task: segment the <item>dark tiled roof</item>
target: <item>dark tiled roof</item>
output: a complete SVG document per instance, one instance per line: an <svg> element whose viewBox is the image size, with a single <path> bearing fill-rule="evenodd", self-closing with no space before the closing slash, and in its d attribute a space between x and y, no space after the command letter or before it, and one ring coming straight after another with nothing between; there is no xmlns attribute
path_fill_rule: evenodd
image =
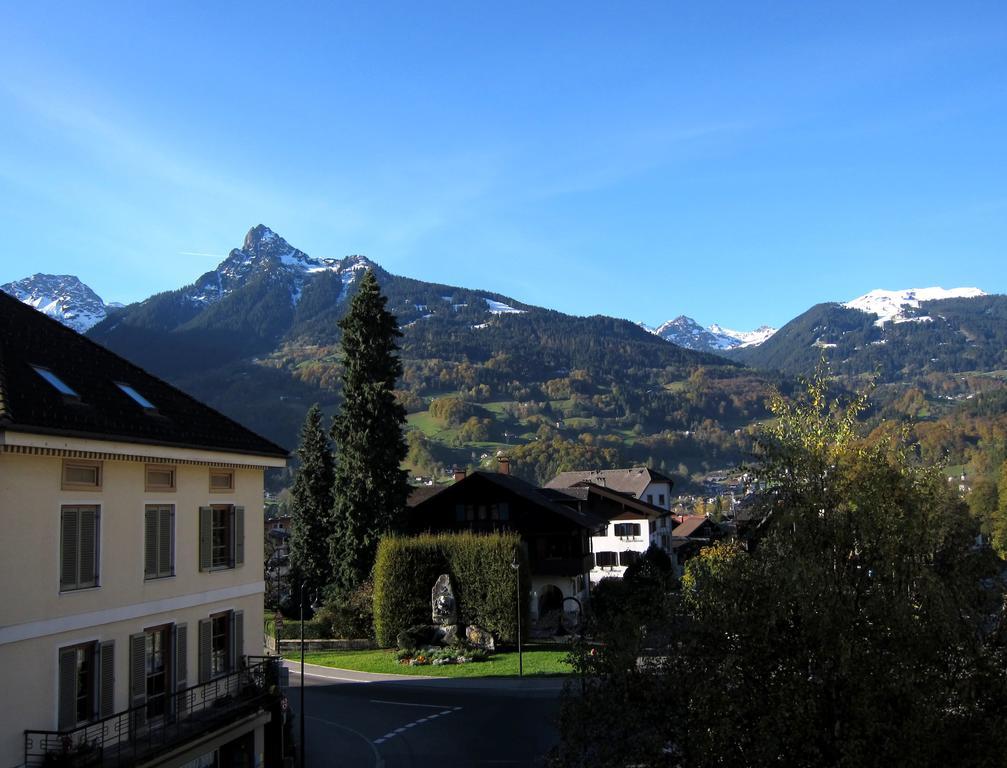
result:
<svg viewBox="0 0 1007 768"><path fill-rule="evenodd" d="M0 430L213 450L282 458L289 452L79 334L0 291ZM79 399L64 396L38 374L33 366L48 369L79 395ZM117 383L129 385L156 407L154 411L146 410L118 387Z"/></svg>
<svg viewBox="0 0 1007 768"><path fill-rule="evenodd" d="M663 482L674 483L670 478L656 471L646 467L634 467L636 468L562 472L545 485L549 488L562 488L571 487L585 481L620 492L633 494L639 498L644 494L648 485L653 482Z"/></svg>
<svg viewBox="0 0 1007 768"><path fill-rule="evenodd" d="M606 523L604 518L579 508L575 499L561 492L547 491L514 476L496 472L476 471L443 490L451 492L475 483L488 482L508 491L533 505L585 527L594 528ZM409 505L414 508L421 507L424 503L438 494L433 494Z"/></svg>
<svg viewBox="0 0 1007 768"><path fill-rule="evenodd" d="M433 486L419 486L411 488L407 500L407 507L414 507L439 493L449 486L441 485Z"/></svg>

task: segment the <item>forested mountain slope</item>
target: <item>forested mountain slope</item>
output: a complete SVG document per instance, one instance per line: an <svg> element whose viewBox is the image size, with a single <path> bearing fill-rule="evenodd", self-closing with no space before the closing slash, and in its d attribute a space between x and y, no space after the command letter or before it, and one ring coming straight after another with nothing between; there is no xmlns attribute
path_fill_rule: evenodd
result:
<svg viewBox="0 0 1007 768"><path fill-rule="evenodd" d="M260 224L217 268L188 285L118 310L89 331L89 336L282 444L292 448L308 405L318 400L331 413L339 399L338 321L347 309L361 270L373 269L404 334L401 343L405 371L401 396L411 415L411 464L418 473L432 474L452 464L477 464L501 448L513 454L515 469L536 480L554 470L646 461L688 474L743 459L751 440L739 430L765 415L766 380L723 358L677 347L627 321L600 316L576 317L531 306L494 292L438 284L392 275L362 256L322 260L306 255Z"/></svg>

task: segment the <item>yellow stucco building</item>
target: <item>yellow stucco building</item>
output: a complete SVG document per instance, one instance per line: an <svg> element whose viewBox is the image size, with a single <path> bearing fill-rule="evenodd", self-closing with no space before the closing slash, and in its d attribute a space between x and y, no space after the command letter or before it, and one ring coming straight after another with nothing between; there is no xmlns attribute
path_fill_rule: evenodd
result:
<svg viewBox="0 0 1007 768"><path fill-rule="evenodd" d="M263 470L285 465L286 451L14 299L0 293L0 626L0 664L6 683L0 704L0 766L7 768L62 758L69 764L203 766L218 763L260 765L264 759L264 733L276 690L266 676L270 665L255 658L263 654Z"/></svg>

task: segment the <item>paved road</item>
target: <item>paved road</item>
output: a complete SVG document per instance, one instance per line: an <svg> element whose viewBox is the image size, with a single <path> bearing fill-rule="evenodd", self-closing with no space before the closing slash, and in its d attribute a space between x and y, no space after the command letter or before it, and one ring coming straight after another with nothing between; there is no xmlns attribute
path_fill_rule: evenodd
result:
<svg viewBox="0 0 1007 768"><path fill-rule="evenodd" d="M445 768L542 766L544 755L557 739L555 720L561 683L555 680L530 679L505 681L428 679L382 677L308 666L305 677L307 760L309 768ZM297 665L288 665L291 670L288 700L296 712L299 700Z"/></svg>

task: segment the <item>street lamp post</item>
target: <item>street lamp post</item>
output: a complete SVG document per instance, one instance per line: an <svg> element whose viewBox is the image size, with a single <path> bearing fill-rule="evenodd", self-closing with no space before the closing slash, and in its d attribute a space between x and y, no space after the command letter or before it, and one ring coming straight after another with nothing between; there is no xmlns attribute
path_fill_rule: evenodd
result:
<svg viewBox="0 0 1007 768"><path fill-rule="evenodd" d="M523 662L521 632L521 613L520 566L515 553L511 566L514 570L516 575L516 592L517 614L517 642L519 661L519 677L523 677Z"/></svg>
<svg viewBox="0 0 1007 768"><path fill-rule="evenodd" d="M305 582L302 581L300 588L300 702L299 706L300 720L300 764L301 768L305 768L306 764L305 745L305 703L304 670L305 645L304 638L304 596Z"/></svg>

